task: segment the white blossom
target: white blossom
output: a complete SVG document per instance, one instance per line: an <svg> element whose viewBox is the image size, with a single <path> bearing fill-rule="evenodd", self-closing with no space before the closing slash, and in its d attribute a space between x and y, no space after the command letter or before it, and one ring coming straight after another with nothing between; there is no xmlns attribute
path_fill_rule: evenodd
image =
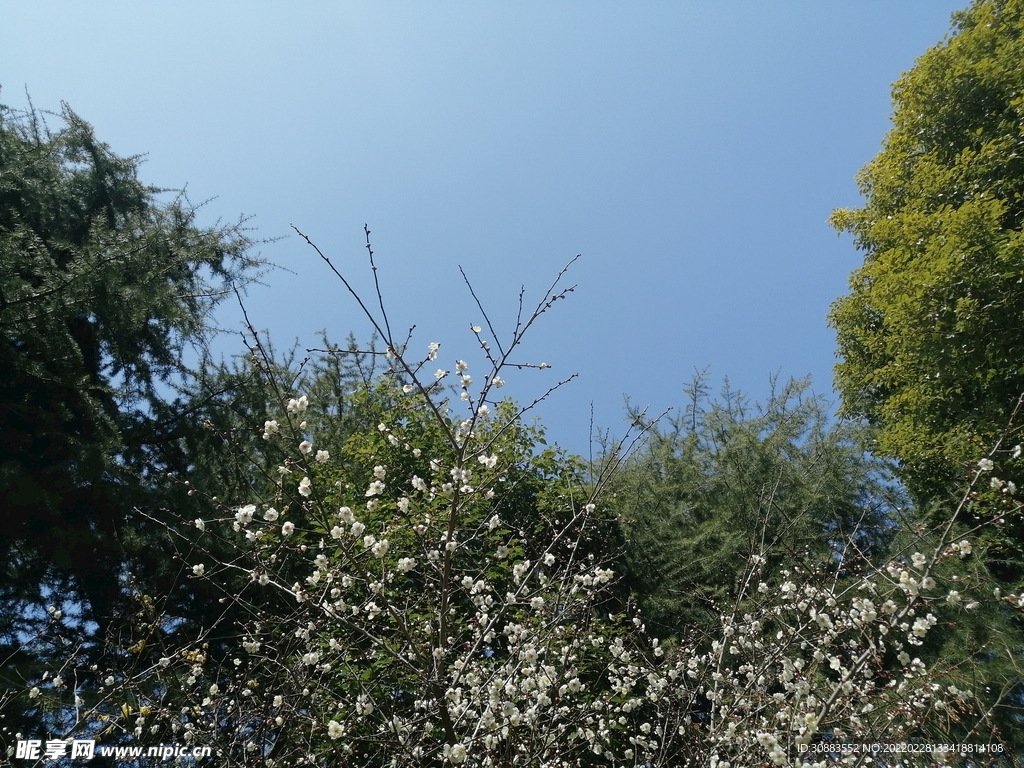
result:
<svg viewBox="0 0 1024 768"><path fill-rule="evenodd" d="M246 525L252 522L256 509L255 505L250 504L239 508L236 512L235 517L237 523L241 525Z"/></svg>
<svg viewBox="0 0 1024 768"><path fill-rule="evenodd" d="M454 765L460 765L466 762L467 756L467 748L461 743L456 743L447 750L447 759Z"/></svg>

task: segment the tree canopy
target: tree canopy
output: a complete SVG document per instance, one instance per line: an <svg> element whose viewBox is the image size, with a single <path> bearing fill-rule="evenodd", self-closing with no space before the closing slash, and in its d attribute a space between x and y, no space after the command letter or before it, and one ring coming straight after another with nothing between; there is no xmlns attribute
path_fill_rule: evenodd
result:
<svg viewBox="0 0 1024 768"><path fill-rule="evenodd" d="M125 614L124 564L132 546L124 534L146 538L135 509L157 509L162 498L152 478L181 447L182 436L192 428L179 389L191 376L183 360L188 347L201 351L210 331L209 312L232 288L253 277L260 265L242 225L199 227L196 210L182 193L171 196L138 180L140 157L120 157L94 135L93 129L67 106L51 117L60 127L49 129L46 115L0 107L0 371L0 504L5 521L0 537L3 577L0 581L0 640L7 684L19 684L39 647L27 642L52 620L45 606L71 605L64 620L77 625L83 649L107 630L111 617Z"/></svg>
<svg viewBox="0 0 1024 768"><path fill-rule="evenodd" d="M980 0L955 16L952 35L924 55L893 87L893 125L879 154L865 167L858 179L866 203L856 210L836 210L831 221L840 232L849 232L866 259L850 280L851 292L836 303L829 319L837 332L840 358L835 374L846 415L865 419L876 428L873 450L880 456L899 460L901 478L918 501L927 504L958 490L969 473L1004 435L1024 388L1024 67L1024 4L1018 0ZM1019 577L1022 526L1009 519L1003 534L993 538L989 558L1005 580ZM999 484L993 483L992 502L1004 508L1022 469L1012 449L1017 440L1006 440L995 455Z"/></svg>
<svg viewBox="0 0 1024 768"><path fill-rule="evenodd" d="M704 623L735 598L750 557L770 551L772 568L830 559L853 561L878 554L892 530L890 515L897 491L888 485L885 465L865 454L859 429L849 423L834 423L824 398L808 394L809 381L772 382L770 397L761 405L725 385L717 401L709 400L706 375L698 374L687 389L691 401L680 415L654 427L645 448L633 456L614 484L614 507L627 537L626 567L653 631L676 635L692 625Z"/></svg>

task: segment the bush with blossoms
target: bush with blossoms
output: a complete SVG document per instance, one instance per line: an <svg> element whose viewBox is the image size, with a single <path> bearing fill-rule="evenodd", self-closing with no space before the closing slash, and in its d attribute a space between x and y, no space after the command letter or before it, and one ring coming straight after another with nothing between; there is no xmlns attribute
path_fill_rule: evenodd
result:
<svg viewBox="0 0 1024 768"><path fill-rule="evenodd" d="M976 670L985 658L951 661L941 653L942 638L978 611L1016 612L1023 601L1016 595L993 595L971 544L977 532L957 527L969 494L941 531L904 530L881 562L856 552L856 536L822 562L792 555L788 569L766 573L770 551L750 551L732 603L719 606L717 622L665 640L650 635L621 577L618 527L602 500L605 487L622 454L610 454L598 472L544 444L541 431L525 421L528 410L498 396L506 378L544 367L517 359L523 335L567 292L556 281L531 313L522 316L507 341L495 334L489 320L470 328L479 353L473 360L445 357L441 345L394 339L384 315L367 312L386 345L384 374L347 395L349 411L361 414L359 427L322 437L337 407L285 382L257 341L252 364L266 378L271 404L254 429L253 478L244 497L219 499L216 488L191 490L208 501L206 514L166 525L189 581L219 595L224 617L205 627L160 612L161 597L140 594L138 625L148 629L149 645L111 652L109 668L91 671L105 682L86 699L76 690L73 653L31 685L31 700L51 707L58 734L140 744L171 742L213 746L217 766L765 766L930 764L964 757L950 752L884 754L843 750L843 744L1002 743L991 719L992 695L978 689ZM999 445L973 472L972 487L989 486L1004 450Z"/></svg>

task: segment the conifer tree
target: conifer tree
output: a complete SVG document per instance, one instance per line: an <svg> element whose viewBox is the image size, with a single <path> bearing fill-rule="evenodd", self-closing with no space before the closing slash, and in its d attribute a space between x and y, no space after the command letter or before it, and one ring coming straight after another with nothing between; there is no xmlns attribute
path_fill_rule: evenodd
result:
<svg viewBox="0 0 1024 768"><path fill-rule="evenodd" d="M5 523L0 530L0 659L4 688L17 688L50 653L40 638L58 623L86 657L102 653L103 644L118 632L116 620L132 610L124 565L155 545L144 518L172 501L155 481L188 432L196 430L191 408L175 391L192 376L182 357L188 347L201 351L210 331L209 314L218 301L256 274L261 264L241 223L231 226L201 227L195 209L181 193L171 198L138 180L139 157L119 157L66 105L49 128L43 113L0 107L0 505Z"/></svg>

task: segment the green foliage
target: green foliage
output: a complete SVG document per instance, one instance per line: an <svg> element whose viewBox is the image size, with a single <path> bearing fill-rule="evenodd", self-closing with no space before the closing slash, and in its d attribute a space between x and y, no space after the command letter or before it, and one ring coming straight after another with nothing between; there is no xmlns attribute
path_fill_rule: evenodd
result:
<svg viewBox="0 0 1024 768"><path fill-rule="evenodd" d="M147 659L133 669L104 668L113 681L68 730L88 734L101 727L127 744L150 736L212 745L222 765L296 765L339 758L361 765L581 766L707 763L724 759L781 764L805 745L824 741L1005 742L975 695L994 678L975 679L971 659L943 654L953 626L991 615L977 601L994 602L967 541L954 542L950 527L934 535L901 529L882 568L867 555L880 537L866 528L861 500L846 498L850 488L871 487L871 462L844 480L845 454L862 457L852 439L826 421L817 398L801 399L802 383L789 384L760 411L733 394L706 408L698 380L687 427L680 418L677 441L691 445L688 461L709 472L690 499L712 499L733 526L751 524L764 538L717 554L721 573L700 565L690 582L735 579L729 594L665 644L647 633L641 613L623 597L608 564L619 547L605 516L600 487L585 491L579 461L539 446L544 436L508 401L480 410L489 392L465 408L440 385L410 385L392 369L390 377L344 395L349 407L371 419L338 439L313 426L330 423L338 404L303 397L301 388L269 387L282 398L269 404L254 475L268 458L280 468L272 483L254 482L249 496L212 499L208 517L181 521L168 532L181 543L188 581L223 593L224 612L212 623L165 635L150 647L125 651ZM36 696L66 701L71 694L59 685L43 684ZM226 658L212 638L233 635L238 639ZM150 623L166 627L175 617L157 614ZM855 548L836 556L840 540ZM806 547L791 543L806 529Z"/></svg>
<svg viewBox="0 0 1024 768"><path fill-rule="evenodd" d="M654 430L645 449L634 457L615 485L615 504L628 539L627 568L652 628L663 634L679 634L688 627L705 623L734 601L752 556L768 553L770 568L829 561L848 569L858 559L871 557L887 537L890 493L882 464L865 455L858 431L851 424L832 422L825 399L808 394L809 382L793 380L772 391L764 405L755 405L726 385L717 401L709 402L705 375L700 373L686 390L691 400L684 413L670 420L667 428Z"/></svg>
<svg viewBox="0 0 1024 768"><path fill-rule="evenodd" d="M841 362L835 367L845 415L865 419L876 427L874 453L899 460L901 478L917 501L945 500L963 486L970 468L1002 437L1024 388L1024 71L1024 4L1018 0L980 0L954 17L953 35L921 57L893 88L893 126L880 153L860 172L859 183L866 200L863 208L836 211L831 219L838 231L851 233L866 261L851 277L851 293L836 303L829 319L837 332ZM1024 559L1024 529L1016 518L989 539L989 560L1003 581L1018 581ZM998 476L1021 482L1021 463L1000 451ZM994 508L1007 509L1005 497Z"/></svg>
<svg viewBox="0 0 1024 768"><path fill-rule="evenodd" d="M250 278L261 262L248 253L251 243L240 225L210 228L197 226L196 211L182 195L163 203L159 191L136 178L140 159L119 157L95 137L92 128L67 107L57 117L61 128L50 131L41 114L0 107L0 371L0 501L5 523L0 534L0 657L4 662L5 686L20 686L47 652L38 638L60 623L86 655L100 653L98 644L131 609L123 565L153 541L136 509L154 509L170 500L155 488L151 477L190 426L182 403L168 397L189 373L181 359L187 347L203 347L210 309L235 285ZM60 620L43 610L48 603L64 609Z"/></svg>

